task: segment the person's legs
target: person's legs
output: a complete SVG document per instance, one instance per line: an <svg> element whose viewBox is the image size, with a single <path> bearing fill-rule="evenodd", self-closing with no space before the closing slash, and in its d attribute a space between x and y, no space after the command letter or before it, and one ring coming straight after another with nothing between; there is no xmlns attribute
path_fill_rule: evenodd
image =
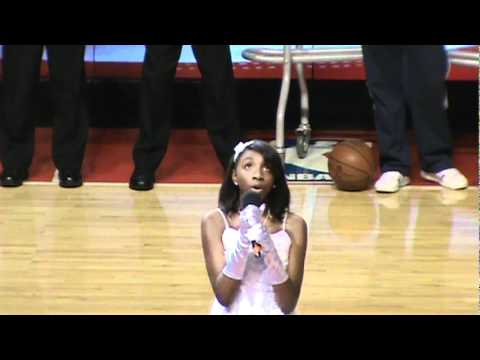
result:
<svg viewBox="0 0 480 360"><path fill-rule="evenodd" d="M3 86L2 117L0 121L1 160L4 168L0 181L2 186L11 187L21 186L23 182L28 176L28 172L33 156L35 136L35 124L32 112L35 94L39 77L41 57L43 45L5 45L3 49Z"/></svg>
<svg viewBox="0 0 480 360"><path fill-rule="evenodd" d="M447 96L445 82L445 78L447 71L447 55L442 45L428 46L420 46L408 46L406 52L405 77L405 87L407 98L412 114L412 123L414 128L420 155L422 169L429 172L436 172L452 167L452 143L446 109L447 105Z"/></svg>
<svg viewBox="0 0 480 360"><path fill-rule="evenodd" d="M216 152L216 154L225 170L233 153L233 149L240 140L240 126L238 118L235 82L232 65L230 50L228 45L193 45L192 47L200 70L202 74L202 93L204 105L205 117L205 123L212 143Z"/></svg>
<svg viewBox="0 0 480 360"><path fill-rule="evenodd" d="M81 169L84 157L88 134L88 119L84 99L84 82L85 78L84 61L85 45L47 45L48 60L50 72L50 79L55 108L54 126L52 150L54 163L59 171L60 185L64 187L77 187L82 185Z"/></svg>
<svg viewBox="0 0 480 360"><path fill-rule="evenodd" d="M402 79L404 51L402 46L366 46L362 47L367 77L367 84L374 108L374 115L378 139L380 158L380 164L382 175L375 185L376 190L380 192L395 192L409 183L408 177L411 165L410 151L406 129L406 106Z"/></svg>
<svg viewBox="0 0 480 360"><path fill-rule="evenodd" d="M436 182L449 189L462 189L468 186L468 181L457 169L453 168L453 148L450 129L447 116L448 101L445 80L448 68L448 61L446 51L442 45L425 46L408 46L406 52L405 84L407 97L412 113L412 118L421 160L421 176L428 180Z"/></svg>
<svg viewBox="0 0 480 360"><path fill-rule="evenodd" d="M406 106L402 78L403 50L401 46L362 46L367 77L367 85L373 102L375 122L378 138L380 157L380 164L382 172L393 171L398 171L405 175L409 175L411 163L409 145L406 130Z"/></svg>
<svg viewBox="0 0 480 360"><path fill-rule="evenodd" d="M153 187L155 179L155 172L166 153L168 145L170 132L173 102L173 83L175 76L176 68L181 52L181 45L147 45L145 55L140 93L139 137L134 147L133 154L135 169L130 180L130 188L137 190L149 190Z"/></svg>

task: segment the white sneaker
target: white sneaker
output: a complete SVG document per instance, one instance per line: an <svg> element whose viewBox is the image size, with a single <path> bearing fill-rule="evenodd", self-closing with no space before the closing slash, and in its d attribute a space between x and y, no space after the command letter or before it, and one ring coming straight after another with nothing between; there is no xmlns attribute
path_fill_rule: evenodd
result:
<svg viewBox="0 0 480 360"><path fill-rule="evenodd" d="M401 187L407 186L410 182L409 177L403 175L397 171L389 171L382 174L380 178L376 182L374 186L377 192L392 193L399 191Z"/></svg>
<svg viewBox="0 0 480 360"><path fill-rule="evenodd" d="M464 189L468 187L468 181L466 177L459 171L455 168L451 168L435 173L428 173L422 170L420 173L422 178L431 181L439 183L442 186L449 189L456 190Z"/></svg>

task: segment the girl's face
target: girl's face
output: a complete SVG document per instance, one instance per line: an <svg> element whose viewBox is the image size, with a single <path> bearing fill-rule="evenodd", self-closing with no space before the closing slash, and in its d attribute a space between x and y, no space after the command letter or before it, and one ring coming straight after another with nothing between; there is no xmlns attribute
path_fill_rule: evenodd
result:
<svg viewBox="0 0 480 360"><path fill-rule="evenodd" d="M232 179L234 183L238 184L240 191L240 197L246 192L251 190L259 193L263 201L268 196L274 184L274 177L269 167L265 164L263 156L257 152L252 150L246 150L241 156L232 175Z"/></svg>

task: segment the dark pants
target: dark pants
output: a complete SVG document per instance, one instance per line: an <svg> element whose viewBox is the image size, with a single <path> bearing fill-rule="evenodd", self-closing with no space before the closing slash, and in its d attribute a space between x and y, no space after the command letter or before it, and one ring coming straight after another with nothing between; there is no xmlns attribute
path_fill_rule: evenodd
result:
<svg viewBox="0 0 480 360"><path fill-rule="evenodd" d="M3 115L0 120L0 140L2 144L1 160L5 169L21 173L26 173L31 165L34 149L35 131L35 119L32 113L40 72L40 68L43 45L5 45L3 49ZM84 155L88 131L88 119L85 112L83 97L85 75L84 70L84 59L85 45L46 45L50 78L50 87L52 91L55 113L53 121L53 160L58 169L66 171L80 171Z"/></svg>
<svg viewBox="0 0 480 360"><path fill-rule="evenodd" d="M437 172L452 167L452 146L450 130L446 112L447 102L445 79L448 67L447 56L443 46L407 46L393 45L371 46L366 45L362 47L367 77L367 83L374 105L375 121L378 135L381 171L398 171L405 175L409 175L411 164L410 148L406 131L407 115L409 109L411 116L412 124L420 154L421 166L424 171Z"/></svg>
<svg viewBox="0 0 480 360"><path fill-rule="evenodd" d="M136 170L154 172L164 157L167 149L171 127L173 100L173 86L177 65L181 52L182 45L147 45L146 49L141 86L140 101L139 138L134 148L133 155ZM204 118L211 142L222 165L226 167L236 145L240 138L240 129L237 115L234 78L230 53L228 45L191 45L202 76L202 96L204 108Z"/></svg>

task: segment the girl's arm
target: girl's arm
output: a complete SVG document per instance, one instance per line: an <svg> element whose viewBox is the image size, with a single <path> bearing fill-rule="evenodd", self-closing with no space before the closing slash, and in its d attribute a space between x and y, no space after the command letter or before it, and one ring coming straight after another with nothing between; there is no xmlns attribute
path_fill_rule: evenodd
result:
<svg viewBox="0 0 480 360"><path fill-rule="evenodd" d="M284 313L287 314L291 313L295 308L300 295L304 271L304 267L307 245L307 227L304 219L297 215L290 214L287 223L287 231L290 236L292 242L289 255L288 269L287 270L288 279L281 284L273 286L275 294L276 302Z"/></svg>
<svg viewBox="0 0 480 360"><path fill-rule="evenodd" d="M239 243L233 259L230 259L230 264L228 264L224 254L224 248L222 242L222 234L225 229L225 225L221 216L215 209L203 217L201 227L202 246L208 275L213 290L216 297L220 304L227 307L232 303L240 286L243 273L244 267L248 253L248 245L245 251ZM225 275L224 272L230 274L230 276Z"/></svg>

